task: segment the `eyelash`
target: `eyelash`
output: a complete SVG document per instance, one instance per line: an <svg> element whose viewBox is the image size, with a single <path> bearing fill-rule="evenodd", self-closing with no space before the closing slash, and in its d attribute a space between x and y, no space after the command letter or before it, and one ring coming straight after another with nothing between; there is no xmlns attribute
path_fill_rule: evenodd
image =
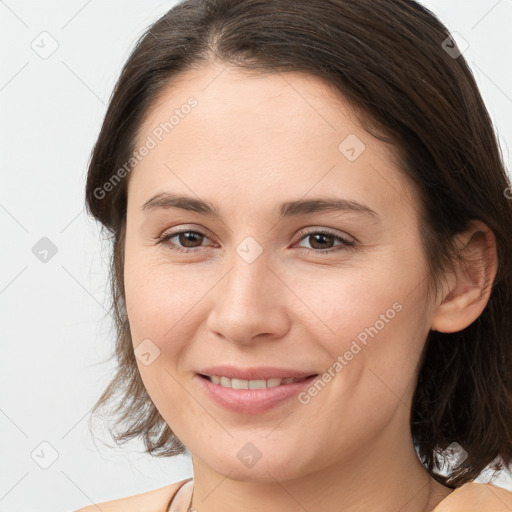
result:
<svg viewBox="0 0 512 512"><path fill-rule="evenodd" d="M348 239L327 231L323 231L312 231L305 233L300 237L299 242L309 236L318 234L332 236L336 240L342 242L341 248L333 248L324 250L303 248L306 254L313 252L316 254L327 254L340 251L348 250L355 247L356 243L352 240ZM208 237L204 232L196 230L186 229L166 234L159 238L157 243L160 244L166 245L171 251L179 253L192 253L201 247L189 248L182 248L169 241L176 236L185 233L193 233L208 238Z"/></svg>

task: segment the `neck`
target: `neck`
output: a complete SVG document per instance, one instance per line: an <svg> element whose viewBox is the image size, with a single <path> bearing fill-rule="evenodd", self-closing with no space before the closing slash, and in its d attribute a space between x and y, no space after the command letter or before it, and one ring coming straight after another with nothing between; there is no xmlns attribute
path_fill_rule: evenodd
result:
<svg viewBox="0 0 512 512"><path fill-rule="evenodd" d="M361 447L333 465L290 479L280 480L269 465L267 472L260 467L261 480L255 481L242 477L235 479L217 472L198 458L192 457L194 472L194 493L192 503L197 512L233 512L243 510L247 512L267 511L272 512L296 512L299 507L310 512L354 512L364 510L380 511L399 510L403 512L431 512L452 490L434 480L418 459L409 433L399 430L392 423L401 420L396 416L379 437Z"/></svg>

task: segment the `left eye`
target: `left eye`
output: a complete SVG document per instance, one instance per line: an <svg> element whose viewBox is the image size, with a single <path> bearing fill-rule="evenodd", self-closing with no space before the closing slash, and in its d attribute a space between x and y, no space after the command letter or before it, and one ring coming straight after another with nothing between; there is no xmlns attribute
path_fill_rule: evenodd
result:
<svg viewBox="0 0 512 512"><path fill-rule="evenodd" d="M183 230L178 232L174 232L166 235L159 239L158 243L162 243L167 246L173 251L178 252L195 252L193 249L203 246L203 241L208 238L206 234L199 231L187 230ZM316 231L312 232L306 233L299 240L314 239L313 245L324 244L327 239L327 244L337 241L342 243L335 248L327 247L329 248L322 247L304 248L307 253L313 251L319 254L323 254L341 250L346 250L355 246L355 241L351 239L323 231ZM171 240L177 238L178 243L183 245L178 245Z"/></svg>
<svg viewBox="0 0 512 512"><path fill-rule="evenodd" d="M323 254L341 250L345 250L355 246L355 242L351 239L347 238L327 232L317 231L315 232L311 232L304 235L300 240L310 239L314 240L313 245L318 244L322 245L326 241L337 241L341 242L341 246L338 246L338 248L313 247L313 251ZM308 253L312 250L307 248L305 249Z"/></svg>

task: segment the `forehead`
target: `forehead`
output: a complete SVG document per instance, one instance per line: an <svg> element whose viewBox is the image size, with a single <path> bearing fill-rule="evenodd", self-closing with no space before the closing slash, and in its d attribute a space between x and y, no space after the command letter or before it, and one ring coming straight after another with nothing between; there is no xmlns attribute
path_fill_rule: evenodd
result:
<svg viewBox="0 0 512 512"><path fill-rule="evenodd" d="M307 121L311 136L314 129L320 126L325 130L335 131L339 129L360 128L357 118L346 100L329 84L318 77L299 72L276 73L250 70L212 63L194 68L181 73L172 79L153 100L145 115L138 133L139 138L163 121L169 120L175 110L179 112L192 97L196 100L199 108L194 107L194 115L188 125L198 118L202 121L215 121L215 126L207 125L209 129L214 128L217 133L223 128L245 128L248 132L252 126L257 127L261 136L273 133L291 122L297 126ZM340 126L340 115L343 115L343 127ZM179 131L177 124L173 130Z"/></svg>
<svg viewBox="0 0 512 512"><path fill-rule="evenodd" d="M166 185L200 193L211 189L245 193L252 187L260 193L268 191L270 195L288 190L302 196L312 189L332 192L332 187L346 187L354 193L376 195L375 186L382 191L388 186L388 196L408 194L407 185L397 169L394 148L374 138L363 129L347 101L331 86L317 77L298 72L264 73L215 64L211 64L182 73L169 83L152 103L137 134L136 148L140 148L151 139L152 148L131 173L130 184L137 183L136 192L141 197L150 193L163 191Z"/></svg>

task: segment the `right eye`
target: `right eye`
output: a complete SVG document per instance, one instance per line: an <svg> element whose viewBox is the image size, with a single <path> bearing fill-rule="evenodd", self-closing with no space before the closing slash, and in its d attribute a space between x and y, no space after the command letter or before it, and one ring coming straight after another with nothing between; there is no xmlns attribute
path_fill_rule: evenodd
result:
<svg viewBox="0 0 512 512"><path fill-rule="evenodd" d="M192 250L202 246L202 242L197 246L192 245L198 241L201 242L203 238L207 238L206 234L199 231L187 229L187 230L174 231L170 233L167 233L160 237L158 243L161 243L166 246L171 250L179 253L196 252ZM174 242L170 241L177 237L177 243L185 244L182 248ZM191 247L187 244L192 244Z"/></svg>

